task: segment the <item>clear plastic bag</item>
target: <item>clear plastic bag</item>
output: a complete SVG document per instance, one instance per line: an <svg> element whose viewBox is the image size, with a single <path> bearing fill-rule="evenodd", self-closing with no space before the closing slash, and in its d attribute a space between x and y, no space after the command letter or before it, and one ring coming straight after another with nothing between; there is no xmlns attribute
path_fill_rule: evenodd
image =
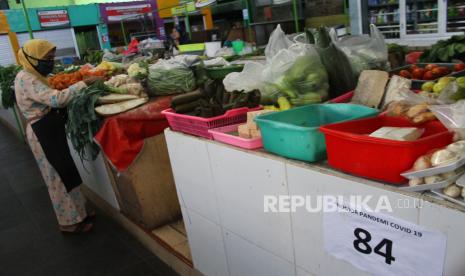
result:
<svg viewBox="0 0 465 276"><path fill-rule="evenodd" d="M256 89L260 90L262 96L261 101L262 104L274 104L280 96L286 97L294 105L302 105L320 102L327 98L329 86L328 83L328 76L317 52L312 45L300 43L293 43L286 36L279 25L271 35L269 42L265 50L266 62L266 66L255 62L247 63L241 73L232 73L227 75L223 82L227 91L241 91L248 92Z"/></svg>
<svg viewBox="0 0 465 276"><path fill-rule="evenodd" d="M333 28L330 33L333 43L346 54L349 59L352 69L352 70L357 78L363 70L389 70L388 56L388 52L384 37L375 25L371 24L370 27L370 36L364 35L349 36L338 39L336 32Z"/></svg>
<svg viewBox="0 0 465 276"><path fill-rule="evenodd" d="M264 87L262 91L262 103L266 104L273 103L280 96L285 96L294 105L302 105L321 102L327 98L329 86L327 73L321 61L317 52L312 45L299 43L295 43L286 49L282 49L276 53L273 57L267 57L267 64L263 72L262 78L264 83Z"/></svg>
<svg viewBox="0 0 465 276"><path fill-rule="evenodd" d="M155 64L149 67L148 84L150 96L155 96L166 95L189 92L196 88L196 79L191 69L185 65L185 61L180 62L180 61L173 59L168 60L160 60Z"/></svg>
<svg viewBox="0 0 465 276"><path fill-rule="evenodd" d="M263 90L262 72L264 69L264 65L256 62L247 62L244 67L243 72L234 72L227 75L223 81L226 91L232 92L237 91L250 92L254 90Z"/></svg>
<svg viewBox="0 0 465 276"><path fill-rule="evenodd" d="M447 105L442 105L430 106L430 109L435 115L449 130L453 131L457 134L459 139L465 139L465 100L461 100L453 104Z"/></svg>
<svg viewBox="0 0 465 276"><path fill-rule="evenodd" d="M455 101L451 99L451 96L455 94L458 90L458 86L456 82L452 82L447 86L446 86L438 97L436 94L428 92L423 92L416 93L412 91L403 91L399 92L399 99L404 101L412 105L423 104L425 103L429 105L442 105L454 103Z"/></svg>
<svg viewBox="0 0 465 276"><path fill-rule="evenodd" d="M265 49L265 54L267 61L272 58L280 51L284 49L287 49L293 44L291 40L287 38L286 34L283 31L280 25L279 23L275 30L271 33L268 43Z"/></svg>

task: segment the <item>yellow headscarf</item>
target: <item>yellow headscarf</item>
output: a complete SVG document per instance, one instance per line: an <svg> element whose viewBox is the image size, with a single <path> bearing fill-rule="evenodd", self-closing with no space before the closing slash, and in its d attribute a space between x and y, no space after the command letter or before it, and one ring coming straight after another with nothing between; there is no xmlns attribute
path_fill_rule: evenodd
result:
<svg viewBox="0 0 465 276"><path fill-rule="evenodd" d="M36 76L42 81L47 84L47 79L33 68L38 65L38 61L31 58L27 58L23 51L24 50L28 56L38 59L42 59L52 50L56 48L56 46L46 40L40 39L33 39L26 42L23 46L18 52L18 56L19 62L23 69L32 74Z"/></svg>

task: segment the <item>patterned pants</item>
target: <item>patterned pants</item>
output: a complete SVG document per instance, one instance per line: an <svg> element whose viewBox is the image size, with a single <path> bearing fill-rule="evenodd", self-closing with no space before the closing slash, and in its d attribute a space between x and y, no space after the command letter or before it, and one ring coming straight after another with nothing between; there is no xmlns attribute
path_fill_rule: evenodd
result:
<svg viewBox="0 0 465 276"><path fill-rule="evenodd" d="M81 192L79 186L68 193L59 175L51 165L46 158L42 148L29 123L26 130L26 131L29 144L39 167L47 187L59 225L66 226L76 224L84 220L87 216L85 208L85 200Z"/></svg>

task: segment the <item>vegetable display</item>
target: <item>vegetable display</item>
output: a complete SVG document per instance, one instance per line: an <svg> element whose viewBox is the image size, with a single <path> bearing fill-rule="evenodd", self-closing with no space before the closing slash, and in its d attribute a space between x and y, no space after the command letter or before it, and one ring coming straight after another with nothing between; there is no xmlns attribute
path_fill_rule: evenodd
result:
<svg viewBox="0 0 465 276"><path fill-rule="evenodd" d="M64 72L56 74L48 78L49 86L55 89L61 90L65 89L78 82L88 77L96 76L99 77L105 77L108 75L107 71L94 68L89 65L84 65L77 71L70 72L68 73Z"/></svg>
<svg viewBox="0 0 465 276"><path fill-rule="evenodd" d="M420 57L420 62L452 62L455 60L460 60L465 63L465 35L459 35L457 36L453 36L449 39L445 40L441 40L436 43L426 50L424 52Z"/></svg>
<svg viewBox="0 0 465 276"><path fill-rule="evenodd" d="M134 78L140 80L144 79L147 77L148 73L147 67L138 63L132 63L127 70L128 74L131 78Z"/></svg>
<svg viewBox="0 0 465 276"><path fill-rule="evenodd" d="M102 83L100 82L85 88L78 92L68 105L68 120L66 126L66 132L74 148L77 152L81 160L95 160L99 152L99 147L94 142L93 138L100 128L102 120L96 114L94 109L97 102L100 97L109 94L107 87Z"/></svg>
<svg viewBox="0 0 465 276"><path fill-rule="evenodd" d="M172 100L171 104L176 113L185 114L207 118L218 116L223 114L228 110L236 108L245 107L252 108L258 106L260 99L260 91L254 91L246 93L234 91L236 92L227 92L224 87L221 80L207 80L200 89L200 90L176 96Z"/></svg>
<svg viewBox="0 0 465 276"><path fill-rule="evenodd" d="M15 93L14 88L14 81L17 73L19 72L21 68L15 65L4 67L0 66L0 84L1 96L2 104L5 109L13 108L16 101Z"/></svg>
<svg viewBox="0 0 465 276"><path fill-rule="evenodd" d="M427 64L426 66L422 67L416 64L411 65L411 66L396 73L395 74L400 76L404 78L418 80L434 80L441 77L445 76L451 73L451 69L445 66L441 66L436 64Z"/></svg>
<svg viewBox="0 0 465 276"><path fill-rule="evenodd" d="M77 83L78 82L83 80L83 76L80 72L76 71L77 72L67 73L59 73L48 78L49 86L55 89L62 90L67 88L72 85Z"/></svg>
<svg viewBox="0 0 465 276"><path fill-rule="evenodd" d="M192 71L187 67L181 64L171 63L168 61L162 60L157 63L153 65L149 68L148 82L149 94L152 96L168 95L173 94L190 92L196 88L196 80Z"/></svg>

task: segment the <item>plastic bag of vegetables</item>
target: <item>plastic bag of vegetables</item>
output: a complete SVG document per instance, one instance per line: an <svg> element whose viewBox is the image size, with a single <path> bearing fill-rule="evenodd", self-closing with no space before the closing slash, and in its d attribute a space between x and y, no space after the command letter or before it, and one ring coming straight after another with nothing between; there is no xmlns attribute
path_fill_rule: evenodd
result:
<svg viewBox="0 0 465 276"><path fill-rule="evenodd" d="M332 41L335 45L337 47L345 53L349 59L355 77L357 78L363 70L389 70L388 57L388 50L383 36L374 24L370 24L370 36L366 35L360 35L348 36L338 39L334 28L330 32Z"/></svg>
<svg viewBox="0 0 465 276"><path fill-rule="evenodd" d="M328 83L328 76L316 50L311 45L298 43L292 45L287 49L282 49L269 59L265 68L262 77L264 84L262 91L262 104L268 104L275 103L280 96L284 96L289 99L292 105L297 106L314 103L318 103L323 101L327 98L329 86Z"/></svg>
<svg viewBox="0 0 465 276"><path fill-rule="evenodd" d="M314 44L328 75L330 87L330 98L334 98L350 91L354 90L357 84L357 78L354 78L354 74L348 58L344 52L334 45L330 37L329 30L325 27L321 27L316 29L310 29L307 33L309 41Z"/></svg>
<svg viewBox="0 0 465 276"><path fill-rule="evenodd" d="M150 65L148 78L149 96L156 96L183 93L193 91L196 87L196 81L192 70L186 66L174 60L160 60L155 64L151 66Z"/></svg>

